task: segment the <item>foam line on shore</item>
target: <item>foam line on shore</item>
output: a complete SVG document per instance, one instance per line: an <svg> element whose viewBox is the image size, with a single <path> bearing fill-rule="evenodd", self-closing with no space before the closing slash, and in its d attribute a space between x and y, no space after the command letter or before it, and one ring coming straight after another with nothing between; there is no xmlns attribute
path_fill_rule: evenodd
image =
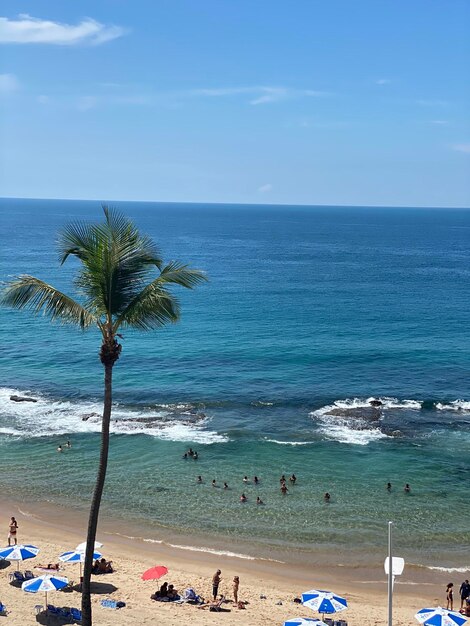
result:
<svg viewBox="0 0 470 626"><path fill-rule="evenodd" d="M174 544L165 541L136 536L131 536L120 533L112 533L108 532L104 534L119 536L128 539L141 541L145 543L154 543L181 550L206 553L219 556L224 556L246 560L257 561L263 561L284 564L284 561L261 557L255 557L246 554L197 546L193 546Z"/></svg>

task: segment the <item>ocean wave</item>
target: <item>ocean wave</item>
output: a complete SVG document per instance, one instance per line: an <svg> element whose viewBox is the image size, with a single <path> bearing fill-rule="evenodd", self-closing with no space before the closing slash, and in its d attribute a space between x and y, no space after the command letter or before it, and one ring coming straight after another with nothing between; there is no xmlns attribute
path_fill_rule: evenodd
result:
<svg viewBox="0 0 470 626"><path fill-rule="evenodd" d="M470 572L470 564L469 566L463 567L451 567L429 566L420 566L425 568L426 569L439 571L446 572L450 573L455 572L461 573Z"/></svg>
<svg viewBox="0 0 470 626"><path fill-rule="evenodd" d="M435 406L437 410L458 411L463 412L470 412L470 401L467 401L459 399L448 403L436 403Z"/></svg>
<svg viewBox="0 0 470 626"><path fill-rule="evenodd" d="M382 427L382 411L402 409L411 410L420 410L422 405L422 401L406 399L400 400L396 398L384 396L385 397L353 398L348 398L334 401L331 405L326 405L308 414L318 423L319 430L325 438L352 445L366 445L377 440L401 435L401 431L385 432Z"/></svg>
<svg viewBox="0 0 470 626"><path fill-rule="evenodd" d="M263 439L267 442L274 443L279 445L300 446L309 445L311 445L315 442L309 441L296 442L294 441L281 441L273 439L265 438Z"/></svg>
<svg viewBox="0 0 470 626"><path fill-rule="evenodd" d="M95 400L59 400L40 393L2 387L0 391L0 434L23 437L38 437L76 433L101 432L101 422L102 402ZM168 405L164 408L160 405L140 407L131 407L118 403L114 403L111 424L111 432L115 434L130 435L143 434L171 441L186 441L201 444L223 443L229 440L225 434L221 434L208 428L211 418L203 413L197 411L188 403ZM36 402L14 402L9 397L16 396L35 398Z"/></svg>
<svg viewBox="0 0 470 626"><path fill-rule="evenodd" d="M242 553L238 553L230 551L198 546L192 546L169 543L165 541L136 536L131 536L120 533L108 533L105 534L123 537L132 540L139 540L148 543L152 543L164 545L173 548L181 550L206 553L220 556L224 556L247 560L251 560L266 561L284 564L284 562L279 560L261 557L255 557Z"/></svg>

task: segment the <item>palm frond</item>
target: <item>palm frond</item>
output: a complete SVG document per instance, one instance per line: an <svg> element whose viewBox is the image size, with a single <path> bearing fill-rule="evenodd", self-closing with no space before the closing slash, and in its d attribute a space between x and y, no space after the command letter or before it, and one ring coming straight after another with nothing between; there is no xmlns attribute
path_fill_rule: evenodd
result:
<svg viewBox="0 0 470 626"><path fill-rule="evenodd" d="M42 312L52 320L56 320L77 325L83 329L97 323L99 319L80 304L48 284L34 277L27 275L23 275L6 285L0 298L0 303L18 309L28 309L37 314Z"/></svg>
<svg viewBox="0 0 470 626"><path fill-rule="evenodd" d="M179 303L176 297L167 290L158 277L144 288L118 317L114 326L114 333L122 326L128 326L143 330L150 330L158 328L168 323L174 323L178 321L180 314L180 310Z"/></svg>
<svg viewBox="0 0 470 626"><path fill-rule="evenodd" d="M106 220L102 223L93 225L75 223L67 227L62 233L59 242L63 261L71 254L77 257L83 262L75 283L86 299L86 306L92 308L109 317L118 316L142 290L152 267L162 268L162 259L157 247L149 237L142 236L131 221L116 211L103 207Z"/></svg>
<svg viewBox="0 0 470 626"><path fill-rule="evenodd" d="M162 270L159 278L162 283L169 283L178 284L186 288L192 289L203 282L207 281L208 279L205 273L199 270L191 269L187 264L183 264L178 261L170 261Z"/></svg>

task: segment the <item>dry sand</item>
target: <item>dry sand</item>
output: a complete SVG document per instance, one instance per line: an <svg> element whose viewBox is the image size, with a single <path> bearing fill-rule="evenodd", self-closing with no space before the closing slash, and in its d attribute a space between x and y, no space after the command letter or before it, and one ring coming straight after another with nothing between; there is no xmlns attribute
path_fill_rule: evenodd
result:
<svg viewBox="0 0 470 626"><path fill-rule="evenodd" d="M336 617L346 619L350 626L386 625L387 621L387 594L384 572L377 569L337 568L327 567L310 571L300 570L293 565L243 559L171 548L154 543L147 543L109 534L109 522L101 525L97 537L104 545L102 551L106 558L113 561L116 571L112 574L92 577L94 624L106 626L157 624L168 626L185 624L200 625L282 625L285 620L294 617L319 617L314 612L293 602L293 598L312 588L329 589L347 598L350 607ZM86 517L83 513L70 513L65 516L49 505L36 505L18 505L0 500L0 524L7 534L9 516L15 515L19 525L19 543L31 543L41 548L38 557L23 563L21 569L33 569L36 563L58 562L57 555L72 548L85 539ZM394 625L399 626L417 625L414 615L423 606L436 606L444 601L444 589L450 574L443 572L409 572L404 571L400 584L396 585L394 599ZM230 612L215 613L192 606L151 601L150 596L164 579L181 591L190 586L207 599L210 595L212 576L217 568L222 569L222 581L219 591L231 599L233 575L240 575L239 599L247 602L245 610L241 610L228 603L223 606ZM9 575L16 567L5 562L0 567L0 601L6 605L10 613L6 618L0 617L5 625L62 624L58 619L41 613L36 618L35 605L44 604L44 594L28 594L9 583ZM80 607L81 597L78 591L50 593L47 600L57 606ZM140 573L155 565L166 565L170 572L160 581L141 581ZM117 610L104 608L99 604L104 597L124 601L127 607ZM64 565L62 574L75 581L79 578L78 565ZM454 584L469 574L457 574Z"/></svg>

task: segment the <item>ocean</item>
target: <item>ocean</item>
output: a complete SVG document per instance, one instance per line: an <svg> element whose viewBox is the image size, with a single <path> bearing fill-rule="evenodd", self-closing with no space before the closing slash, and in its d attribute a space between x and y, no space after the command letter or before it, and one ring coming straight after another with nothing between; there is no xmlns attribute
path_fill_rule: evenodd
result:
<svg viewBox="0 0 470 626"><path fill-rule="evenodd" d="M110 459L101 519L114 519L122 532L158 542L283 561L356 565L381 562L386 552L387 521L394 520L396 552L417 566L469 569L470 394L469 389L470 214L469 210L396 208L205 205L111 202L158 242L165 259L179 259L206 271L210 281L192 292L178 291L183 313L179 323L151 333L124 332L122 356L114 368L114 404ZM0 312L0 488L4 496L23 503L48 502L79 510L87 508L94 481L98 451L103 374L98 356L100 340L97 330L82 331L4 308ZM74 262L59 265L55 243L58 230L72 220L101 220L100 202L3 199L0 203L0 281L26 272L73 293ZM298 481L284 497L279 491L279 476L295 473ZM12 394L32 396L37 403L12 403ZM181 458L189 446L198 451L199 460ZM56 447L70 438L73 447L58 455ZM241 482L244 476L259 476L259 485ZM411 484L411 493L403 493L405 483ZM243 490L249 501L238 502ZM257 494L265 504L255 505Z"/></svg>

